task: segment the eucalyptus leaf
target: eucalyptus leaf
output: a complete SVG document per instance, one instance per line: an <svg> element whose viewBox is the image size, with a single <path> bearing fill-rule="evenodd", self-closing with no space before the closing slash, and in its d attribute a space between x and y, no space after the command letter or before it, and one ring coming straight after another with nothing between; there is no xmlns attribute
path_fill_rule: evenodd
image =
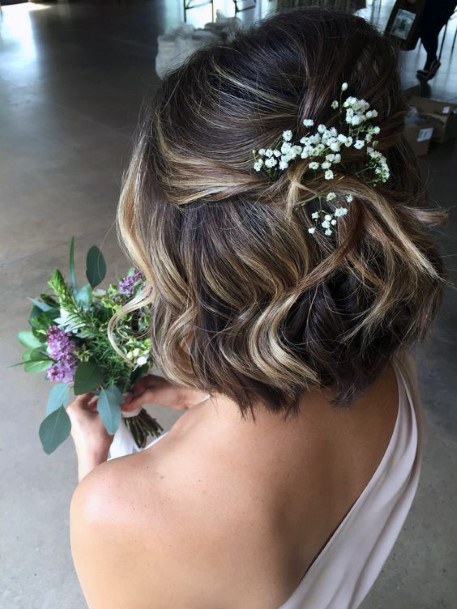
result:
<svg viewBox="0 0 457 609"><path fill-rule="evenodd" d="M37 339L31 331L22 331L18 333L18 339L21 344L25 347L32 348L36 348L44 346L39 339Z"/></svg>
<svg viewBox="0 0 457 609"><path fill-rule="evenodd" d="M42 444L44 450L47 454L51 454L70 434L71 428L71 424L70 419L63 405L61 407L49 414L42 422L39 429L39 434Z"/></svg>
<svg viewBox="0 0 457 609"><path fill-rule="evenodd" d="M87 253L86 264L86 275L89 282L92 287L93 288L100 284L106 276L106 264L102 253L97 246L92 246Z"/></svg>
<svg viewBox="0 0 457 609"><path fill-rule="evenodd" d="M46 416L57 410L62 406L67 406L69 399L69 386L63 383L58 383L53 386L48 395L48 399L46 407Z"/></svg>
<svg viewBox="0 0 457 609"><path fill-rule="evenodd" d="M75 296L77 303L83 307L83 309L89 309L92 303L92 289L90 284L86 284L77 292Z"/></svg>
<svg viewBox="0 0 457 609"><path fill-rule="evenodd" d="M119 388L115 385L111 385L110 387L106 388L105 387L105 391L118 403L118 406L124 402L124 397L122 393Z"/></svg>
<svg viewBox="0 0 457 609"><path fill-rule="evenodd" d="M70 245L69 264L69 272L70 284L73 291L73 292L77 292L77 287L76 280L74 264L74 237L72 237Z"/></svg>
<svg viewBox="0 0 457 609"><path fill-rule="evenodd" d="M102 384L103 378L102 372L94 362L89 361L87 362L80 362L76 370L74 382L74 391L75 395L80 395L95 390Z"/></svg>
<svg viewBox="0 0 457 609"><path fill-rule="evenodd" d="M107 431L110 435L114 435L119 426L121 418L121 411L118 400L114 391L109 391L113 389L112 387L107 390L102 388L98 397L97 405L97 409Z"/></svg>
<svg viewBox="0 0 457 609"><path fill-rule="evenodd" d="M30 298L28 299L38 308L42 311L44 312L48 311L53 308L53 307L42 301L38 299Z"/></svg>

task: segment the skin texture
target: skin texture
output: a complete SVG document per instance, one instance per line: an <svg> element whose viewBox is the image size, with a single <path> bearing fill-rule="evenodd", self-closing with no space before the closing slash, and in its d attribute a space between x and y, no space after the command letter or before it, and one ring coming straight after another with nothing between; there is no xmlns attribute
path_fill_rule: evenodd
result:
<svg viewBox="0 0 457 609"><path fill-rule="evenodd" d="M256 422L241 419L237 406L222 394L202 402L205 394L171 386L164 381L150 381L123 408L158 402L159 394L165 406L186 410L164 438L147 451L106 462L102 457L111 437L104 437L85 396L70 406L71 421L79 421L73 435L83 477L73 496L71 506L71 540L74 563L89 609L276 609L287 600L320 550L371 479L388 445L397 415L398 396L395 373L389 365L363 396L349 409L330 407L331 392L311 392L302 398L300 416L287 422L260 409ZM91 458L83 457L85 451L90 452Z"/></svg>

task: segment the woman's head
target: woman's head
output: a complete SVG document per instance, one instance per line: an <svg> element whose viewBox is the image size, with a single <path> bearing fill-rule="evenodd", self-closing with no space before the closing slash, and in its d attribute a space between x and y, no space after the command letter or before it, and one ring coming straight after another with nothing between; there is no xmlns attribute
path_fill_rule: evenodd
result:
<svg viewBox="0 0 457 609"><path fill-rule="evenodd" d="M121 237L131 258L148 280L144 294L152 310L152 352L163 372L173 382L225 394L237 403L244 414L255 402L274 411L295 413L301 393L315 387L334 389L338 404L348 404L372 382L397 349L423 337L439 305L443 273L441 260L425 230L439 215L419 209L424 197L415 159L402 134L405 106L396 69L396 53L391 44L359 17L320 10L302 10L277 15L238 35L234 41L199 50L186 63L166 77L143 120L122 191L118 215ZM378 113L378 149L387 157L391 178L374 186L365 178L366 152L347 148L330 184L322 174L307 171L310 159L297 159L275 179L253 169L252 149L274 147L284 130L292 130L297 140L306 133L303 118L332 127L338 118L330 103L339 96L342 81L350 83L347 94L367 100ZM346 195L354 197L331 237L309 231L312 213L322 208L331 212ZM329 189L338 195L335 201L324 200Z"/></svg>

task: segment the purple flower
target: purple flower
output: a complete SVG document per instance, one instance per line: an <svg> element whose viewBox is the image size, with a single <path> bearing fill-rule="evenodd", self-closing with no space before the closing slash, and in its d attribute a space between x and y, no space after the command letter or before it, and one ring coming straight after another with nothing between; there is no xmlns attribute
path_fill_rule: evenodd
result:
<svg viewBox="0 0 457 609"><path fill-rule="evenodd" d="M135 284L142 279L142 273L136 268L133 274L127 276L119 282L119 292L126 296L132 296Z"/></svg>
<svg viewBox="0 0 457 609"><path fill-rule="evenodd" d="M47 337L47 350L49 355L56 362L47 370L47 378L52 382L59 382L68 383L73 381L74 375L78 362L73 352L76 346L74 342L70 339L71 333L63 330L54 325L48 328Z"/></svg>

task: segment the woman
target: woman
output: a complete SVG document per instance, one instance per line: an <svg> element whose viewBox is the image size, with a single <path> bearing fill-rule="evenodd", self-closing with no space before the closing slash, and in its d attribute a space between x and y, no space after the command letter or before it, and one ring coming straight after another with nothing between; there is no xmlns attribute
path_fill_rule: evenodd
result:
<svg viewBox="0 0 457 609"><path fill-rule="evenodd" d="M75 566L90 609L342 609L358 607L374 582L397 537L416 491L420 462L419 400L412 361L404 349L424 335L438 307L443 281L442 262L426 230L441 214L420 209L424 196L414 156L402 135L404 110L394 48L361 18L310 8L274 16L228 43L200 50L181 67L167 76L142 124L121 195L118 218L121 235L130 257L146 276L145 293L129 309L148 303L152 311L152 353L166 379L151 376L139 383L123 408L129 411L149 402L185 411L170 430L143 452L106 461L112 437L107 436L88 395L79 398L69 407L81 478L71 504L71 537Z"/></svg>
<svg viewBox="0 0 457 609"><path fill-rule="evenodd" d="M437 55L439 33L451 17L455 10L457 4L456 0L426 0L421 17L419 28L420 37L425 50L427 54L425 64L423 69L417 71L417 76L419 80L427 81L432 79L436 74L441 65Z"/></svg>

